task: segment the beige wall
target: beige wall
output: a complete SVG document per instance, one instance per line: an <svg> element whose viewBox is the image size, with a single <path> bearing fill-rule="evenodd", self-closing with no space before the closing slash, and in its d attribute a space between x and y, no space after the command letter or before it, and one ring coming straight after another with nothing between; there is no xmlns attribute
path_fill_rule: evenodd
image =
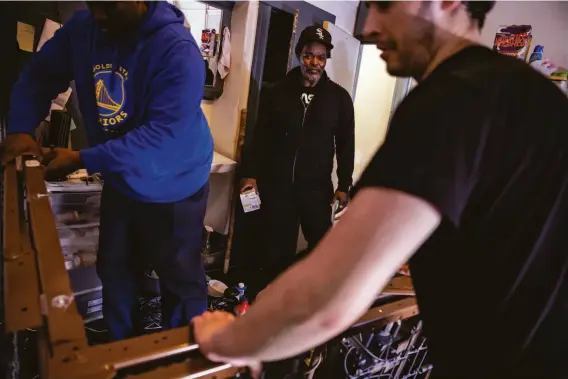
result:
<svg viewBox="0 0 568 379"><path fill-rule="evenodd" d="M247 2L238 2L233 10L231 22L231 64L230 73L225 80L223 94L219 99L212 101L202 101L202 108L209 123L215 143L215 151L230 158L234 158L236 137L240 120L241 109L246 109L256 30L256 24L258 12L258 1L249 1ZM213 174L210 178L210 193L205 223L220 232L227 232L227 223L230 211L231 186L233 174Z"/></svg>
<svg viewBox="0 0 568 379"><path fill-rule="evenodd" d="M248 2L238 2L233 11L231 23L231 64L230 73L225 80L223 94L219 99L212 101L206 101L202 102L202 108L208 120L215 142L215 150L225 156L234 158L235 143L240 117L240 110L246 108L247 103L251 68L254 48L258 10L258 0Z"/></svg>

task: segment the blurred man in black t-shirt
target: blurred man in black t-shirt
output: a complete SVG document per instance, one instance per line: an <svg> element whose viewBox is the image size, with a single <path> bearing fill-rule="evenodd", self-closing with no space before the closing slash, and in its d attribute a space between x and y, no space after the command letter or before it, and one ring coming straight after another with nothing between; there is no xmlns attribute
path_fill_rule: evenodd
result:
<svg viewBox="0 0 568 379"><path fill-rule="evenodd" d="M403 261L411 258L411 272L430 349L429 358L434 365L432 378L467 378L486 379L527 378L544 379L568 377L568 361L565 357L568 340L568 120L568 100L554 84L519 59L498 55L479 44L481 28L493 2L371 2L365 29L365 36L376 43L391 75L414 77L419 83L396 110L384 144L372 160L357 185L358 192L344 217L308 258L291 268L272 284L248 313L236 322L220 313L207 314L194 321L198 343L208 357L244 364L287 357L322 343L350 326L367 308Z"/></svg>

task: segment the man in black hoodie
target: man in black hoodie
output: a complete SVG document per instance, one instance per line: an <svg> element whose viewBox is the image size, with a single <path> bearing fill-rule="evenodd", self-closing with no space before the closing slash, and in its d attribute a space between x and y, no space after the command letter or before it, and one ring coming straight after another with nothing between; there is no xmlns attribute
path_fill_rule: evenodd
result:
<svg viewBox="0 0 568 379"><path fill-rule="evenodd" d="M353 101L347 91L329 79L324 69L333 49L329 32L319 26L310 26L302 31L295 52L300 61L300 66L293 69L272 88L263 92L263 98L252 142L244 152L242 171L243 180L241 190L254 188L260 195L266 235L269 239L268 266L280 271L287 267L294 259L297 246L299 224L308 243L308 251L312 250L331 226L332 206L337 201L340 207L346 207L354 166L354 116ZM336 191L331 180L335 155L337 159L338 185Z"/></svg>

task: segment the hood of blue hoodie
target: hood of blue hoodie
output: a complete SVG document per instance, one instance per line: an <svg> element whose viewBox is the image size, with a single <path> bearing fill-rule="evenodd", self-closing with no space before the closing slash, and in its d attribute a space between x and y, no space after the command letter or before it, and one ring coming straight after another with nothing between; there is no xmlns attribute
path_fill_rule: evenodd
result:
<svg viewBox="0 0 568 379"><path fill-rule="evenodd" d="M147 11L138 30L129 37L122 40L109 40L95 25L92 36L91 54L96 100L98 111L98 120L103 131L119 132L123 133L133 128L140 120L134 108L139 101L132 98L143 92L144 88L140 80L133 80L133 76L140 77L149 71L147 66L152 65L151 56L160 57L160 51L165 51L176 39L172 37L169 41L159 35L163 29L174 26L179 27L184 25L184 15L180 10L166 2L149 2ZM151 49L150 59L143 59L149 57L149 54L142 54L145 49ZM101 140L96 138L99 143L107 139L108 135Z"/></svg>
<svg viewBox="0 0 568 379"><path fill-rule="evenodd" d="M167 25L175 23L184 25L184 14L177 8L164 1L156 1L152 2L148 2L148 10L137 33L138 37L147 37Z"/></svg>

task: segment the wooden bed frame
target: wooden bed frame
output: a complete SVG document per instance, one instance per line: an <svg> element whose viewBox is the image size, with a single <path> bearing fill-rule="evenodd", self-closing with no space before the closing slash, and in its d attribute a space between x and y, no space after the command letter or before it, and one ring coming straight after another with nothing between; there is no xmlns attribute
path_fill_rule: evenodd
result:
<svg viewBox="0 0 568 379"><path fill-rule="evenodd" d="M44 180L44 170L39 161L33 158L24 161L22 172L18 172L14 163L7 164L4 169L3 226L4 290L4 317L6 333L16 333L29 329L39 330L39 362L42 379L111 379L126 369L149 363L152 367L126 377L143 379L164 378L215 378L219 379L233 377L240 370L229 365L210 362L202 356L193 340L189 326L111 343L93 346L88 346L83 320L78 313L61 249L55 222ZM353 326L379 325L416 315L418 311L410 278L395 278L385 289L385 295L403 295L407 297L371 309ZM182 362L177 361L160 366L158 361L174 356L186 357Z"/></svg>

